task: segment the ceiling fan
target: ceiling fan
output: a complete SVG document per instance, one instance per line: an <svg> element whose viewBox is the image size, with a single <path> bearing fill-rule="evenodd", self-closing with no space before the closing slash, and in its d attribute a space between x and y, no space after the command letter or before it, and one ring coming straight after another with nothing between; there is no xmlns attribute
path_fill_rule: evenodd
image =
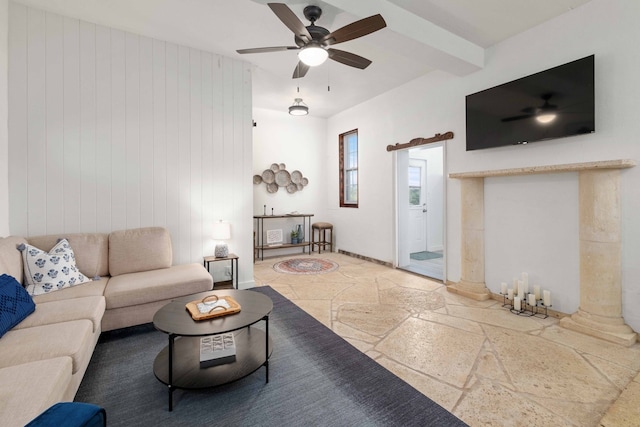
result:
<svg viewBox="0 0 640 427"><path fill-rule="evenodd" d="M520 111L526 114L503 118L501 122L506 122L532 118L534 118L541 123L548 123L552 121L556 118L556 113L558 109L557 105L550 104L549 101L554 94L552 93L547 93L540 96L544 103L539 107L527 107Z"/></svg>
<svg viewBox="0 0 640 427"><path fill-rule="evenodd" d="M299 60L292 77L294 79L304 77L311 66L320 65L328 58L346 65L364 70L373 62L358 55L329 47L329 46L362 37L386 27L386 23L380 14L374 15L349 24L335 31L331 32L325 28L314 25L323 12L320 7L312 5L305 7L303 12L306 19L312 23L306 27L287 5L282 3L268 3L268 5L275 14L294 34L294 39L296 46L283 46L243 49L237 50L239 54L259 53L294 50L299 50Z"/></svg>

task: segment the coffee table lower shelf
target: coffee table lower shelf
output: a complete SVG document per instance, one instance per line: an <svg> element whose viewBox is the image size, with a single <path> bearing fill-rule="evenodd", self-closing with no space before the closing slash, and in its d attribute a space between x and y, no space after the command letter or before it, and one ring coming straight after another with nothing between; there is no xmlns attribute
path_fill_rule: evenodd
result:
<svg viewBox="0 0 640 427"><path fill-rule="evenodd" d="M268 359L272 352L272 341L269 336L268 340L265 332L254 327L249 327L234 331L234 336L236 348L236 362L205 368L199 368L199 355L200 337L170 336L169 340L174 339L174 352L171 362L173 369L172 380L169 379L170 353L169 345L162 350L155 359L153 369L156 379L170 387L170 394L175 389L196 389L207 388L229 383L238 380L247 376L264 366L268 369ZM268 344L268 350L264 348Z"/></svg>

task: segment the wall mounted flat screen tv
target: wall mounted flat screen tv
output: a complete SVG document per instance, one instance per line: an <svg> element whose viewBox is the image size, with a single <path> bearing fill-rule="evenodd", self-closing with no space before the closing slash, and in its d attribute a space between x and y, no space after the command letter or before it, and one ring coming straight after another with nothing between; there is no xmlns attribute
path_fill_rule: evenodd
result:
<svg viewBox="0 0 640 427"><path fill-rule="evenodd" d="M553 139L595 132L594 55L581 59L466 96L466 147L467 151Z"/></svg>

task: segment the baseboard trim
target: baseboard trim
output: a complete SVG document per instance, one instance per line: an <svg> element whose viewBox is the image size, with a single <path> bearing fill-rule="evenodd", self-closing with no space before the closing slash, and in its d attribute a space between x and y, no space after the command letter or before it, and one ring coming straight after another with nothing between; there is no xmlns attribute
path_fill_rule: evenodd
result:
<svg viewBox="0 0 640 427"><path fill-rule="evenodd" d="M359 259L360 259L371 262L381 265L393 268L393 264L391 262L387 262L366 256L338 249L338 253Z"/></svg>

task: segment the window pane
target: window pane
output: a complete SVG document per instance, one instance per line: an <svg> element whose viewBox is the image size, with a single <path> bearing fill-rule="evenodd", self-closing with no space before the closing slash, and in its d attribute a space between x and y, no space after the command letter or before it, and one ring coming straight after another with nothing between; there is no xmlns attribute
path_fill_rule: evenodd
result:
<svg viewBox="0 0 640 427"><path fill-rule="evenodd" d="M346 159L346 169L353 169L358 167L357 160L358 162L358 151L357 140L357 136L355 133L347 136L347 147L345 155Z"/></svg>
<svg viewBox="0 0 640 427"><path fill-rule="evenodd" d="M412 206L418 206L421 204L420 201L420 197L421 191L420 187L410 187L409 190L409 204Z"/></svg>
<svg viewBox="0 0 640 427"><path fill-rule="evenodd" d="M420 187L421 185L421 173L422 169L423 168L410 166L408 170L409 174L409 186L412 187Z"/></svg>
<svg viewBox="0 0 640 427"><path fill-rule="evenodd" d="M353 170L351 171L345 171L345 186L344 190L345 194L345 203L357 203L357 171Z"/></svg>
<svg viewBox="0 0 640 427"><path fill-rule="evenodd" d="M357 168L357 150L356 152L350 151L348 154L346 167L348 168L346 169L352 169Z"/></svg>
<svg viewBox="0 0 640 427"><path fill-rule="evenodd" d="M419 206L421 203L421 178L422 168L413 166L409 166L408 170L409 190L409 204L412 206Z"/></svg>

